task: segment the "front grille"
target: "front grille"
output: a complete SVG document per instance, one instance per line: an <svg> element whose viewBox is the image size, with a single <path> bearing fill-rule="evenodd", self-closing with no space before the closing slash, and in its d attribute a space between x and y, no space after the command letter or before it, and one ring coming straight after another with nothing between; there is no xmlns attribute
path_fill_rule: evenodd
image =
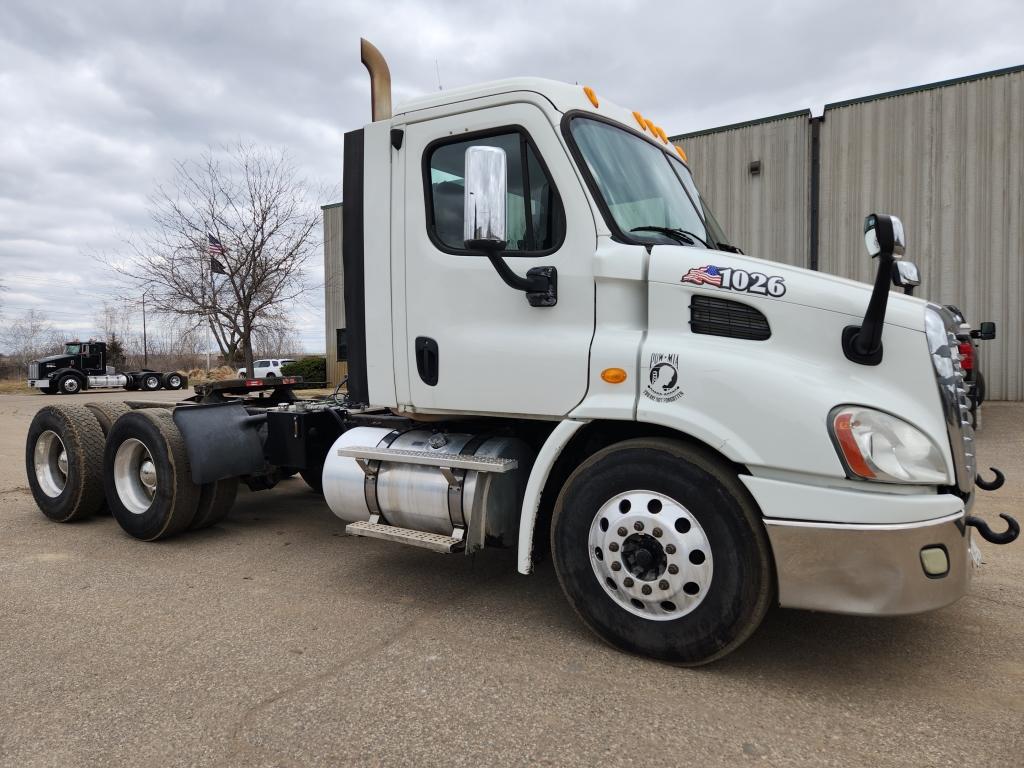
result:
<svg viewBox="0 0 1024 768"><path fill-rule="evenodd" d="M955 332L957 325L956 321L948 311L929 304L926 320L926 333L936 378L942 402L956 474L956 483L960 491L966 494L972 491L976 475L976 455L974 430L971 425L970 408Z"/></svg>
<svg viewBox="0 0 1024 768"><path fill-rule="evenodd" d="M29 363L29 373L28 378L31 380L35 380L39 379L39 364L35 362Z"/></svg>
<svg viewBox="0 0 1024 768"><path fill-rule="evenodd" d="M716 297L694 295L691 300L691 330L696 333L759 341L768 339L772 334L765 315L755 308L737 301Z"/></svg>

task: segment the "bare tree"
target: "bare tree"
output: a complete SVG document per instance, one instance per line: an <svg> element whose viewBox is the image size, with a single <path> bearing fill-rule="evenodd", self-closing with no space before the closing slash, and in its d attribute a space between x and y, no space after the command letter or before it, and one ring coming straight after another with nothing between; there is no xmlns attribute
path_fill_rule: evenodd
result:
<svg viewBox="0 0 1024 768"><path fill-rule="evenodd" d="M6 320L0 333L0 342L9 350L11 358L20 365L24 365L34 359L60 351L63 342L62 335L47 319L44 313L34 309L30 309L20 316Z"/></svg>
<svg viewBox="0 0 1024 768"><path fill-rule="evenodd" d="M255 341L262 332L286 324L288 306L308 289L303 268L317 246L323 188L313 188L299 174L288 154L240 143L219 152L209 149L197 160L176 163L173 179L150 198L151 231L132 242L129 257L106 258L107 263L146 295L156 313L176 317L194 327L207 324L229 366L241 361L252 370Z"/></svg>

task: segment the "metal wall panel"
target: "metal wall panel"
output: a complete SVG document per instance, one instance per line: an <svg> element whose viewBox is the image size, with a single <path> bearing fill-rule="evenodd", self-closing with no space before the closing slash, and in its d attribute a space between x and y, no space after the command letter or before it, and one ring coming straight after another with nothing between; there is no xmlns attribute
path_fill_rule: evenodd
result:
<svg viewBox="0 0 1024 768"><path fill-rule="evenodd" d="M801 266L808 266L809 246L810 112L804 111L757 123L673 138L685 151L698 186L715 216L721 223L732 244L739 245L747 254ZM760 175L750 174L750 163L757 160L761 162Z"/></svg>
<svg viewBox="0 0 1024 768"><path fill-rule="evenodd" d="M335 204L323 207L325 286L325 323L327 368L327 377L330 384L335 387L347 374L347 364L337 360L337 330L345 328L344 301L343 287L344 283L342 252L342 204Z"/></svg>
<svg viewBox="0 0 1024 768"><path fill-rule="evenodd" d="M1024 400L1024 144L1024 72L1019 71L827 108L821 130L820 269L870 283L875 269L863 246L863 219L869 212L895 213L903 220L908 238L907 258L919 264L923 282L916 295L959 306L972 323L994 319L998 325L998 340L981 345L989 399Z"/></svg>

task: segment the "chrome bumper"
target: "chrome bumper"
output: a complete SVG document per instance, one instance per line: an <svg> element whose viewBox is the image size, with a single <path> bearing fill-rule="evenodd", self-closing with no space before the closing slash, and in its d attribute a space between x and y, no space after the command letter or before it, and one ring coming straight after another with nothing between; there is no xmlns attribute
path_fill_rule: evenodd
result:
<svg viewBox="0 0 1024 768"><path fill-rule="evenodd" d="M775 557L780 605L787 607L860 615L896 615L917 613L936 609L954 602L967 592L972 577L971 530L964 522L964 511L932 520L895 524L838 524L809 521L764 519ZM921 550L930 547L944 547L949 561L949 571L943 576L927 576L922 563Z"/></svg>
<svg viewBox="0 0 1024 768"><path fill-rule="evenodd" d="M27 383L29 387L33 388L44 389L52 385L49 379L29 379Z"/></svg>

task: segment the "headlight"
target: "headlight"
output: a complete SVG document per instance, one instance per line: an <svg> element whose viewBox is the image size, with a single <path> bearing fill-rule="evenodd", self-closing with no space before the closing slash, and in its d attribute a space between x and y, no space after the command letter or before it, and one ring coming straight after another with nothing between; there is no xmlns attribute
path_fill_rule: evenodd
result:
<svg viewBox="0 0 1024 768"><path fill-rule="evenodd" d="M829 424L831 435L844 465L851 477L881 482L928 484L948 484L948 479L945 462L939 447L917 428L887 413L860 406L839 406L830 413Z"/></svg>

